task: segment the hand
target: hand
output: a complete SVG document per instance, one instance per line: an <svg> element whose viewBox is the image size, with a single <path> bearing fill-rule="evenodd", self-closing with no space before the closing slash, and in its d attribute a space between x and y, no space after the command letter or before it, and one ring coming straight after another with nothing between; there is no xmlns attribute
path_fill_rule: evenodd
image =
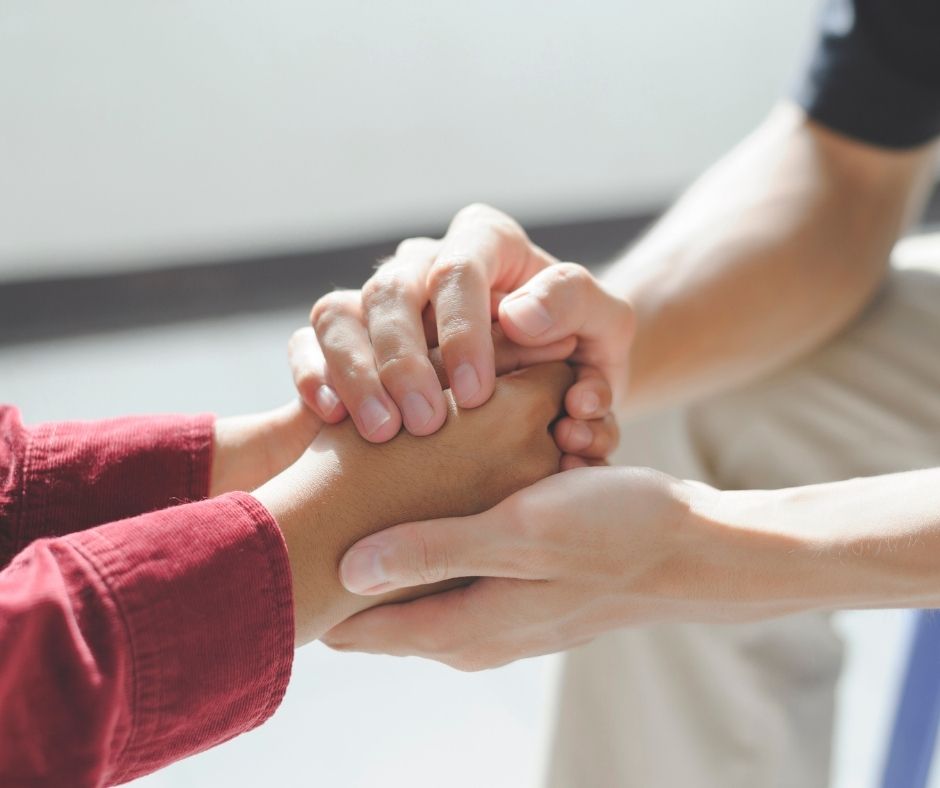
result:
<svg viewBox="0 0 940 788"><path fill-rule="evenodd" d="M341 578L347 589L363 594L463 577L478 577L469 585L408 603L390 605L361 613L333 628L322 640L335 649L430 657L463 670L490 668L521 658L562 650L584 642L602 632L627 625L658 621L716 618L714 588L729 588L730 567L709 563L717 540L704 520L690 514L717 493L709 487L682 482L653 471L618 467L580 469L551 477L513 495L480 515L404 524L363 539L347 552L341 563Z"/></svg>
<svg viewBox="0 0 940 788"><path fill-rule="evenodd" d="M456 516L480 512L519 489L559 470L559 452L548 430L560 408L562 397L573 378L568 365L557 363L532 367L498 379L493 398L486 406L472 410L457 409L451 398L446 425L433 436L418 439L405 433L379 447L363 441L350 422L324 429L298 462L253 493L274 516L285 535L294 578L294 594L298 644L316 638L332 626L363 608L401 596L363 597L347 593L340 585L337 570L341 556L357 539L401 521L441 516Z"/></svg>
<svg viewBox="0 0 940 788"><path fill-rule="evenodd" d="M574 367L575 383L565 395L566 414L554 424L553 433L557 445L563 453L559 466L562 470L604 464L604 459L615 449L619 439L619 428L613 415L608 412L612 394L607 383L594 368L582 365ZM555 360L557 355L552 348L526 348L508 340L498 324L492 324L491 339L494 349L496 373L501 376L532 365ZM295 371L299 368L324 370L322 355L311 328L295 332L290 346L292 367ZM448 386L440 348L435 347L428 353L428 360L442 388ZM576 418L569 409L574 407L577 414L578 405L585 395L593 396L599 404L594 416L588 419Z"/></svg>
<svg viewBox="0 0 940 788"><path fill-rule="evenodd" d="M294 401L282 407L258 414L218 419L215 424L212 463L210 474L209 497L237 490L250 491L282 472L300 457L317 435L324 422L300 401Z"/></svg>
<svg viewBox="0 0 940 788"><path fill-rule="evenodd" d="M488 206L474 205L459 212L441 241L423 238L406 240L360 291L338 291L322 297L311 312L312 329L301 329L292 339L290 353L295 382L306 404L330 424L350 414L363 438L377 443L390 439L403 426L414 435L430 435L442 425L446 414L442 388L428 358L428 348L439 347L456 402L464 408L477 407L491 397L496 373L491 327L495 317L506 336L523 349L521 364L533 363L524 353L539 350L536 361L568 358L597 370L581 378L565 398L568 414L579 421L605 417L611 404L611 385L618 396L625 386L627 358L633 331L633 314L629 303L608 293L583 266L560 262L531 242L515 220Z"/></svg>

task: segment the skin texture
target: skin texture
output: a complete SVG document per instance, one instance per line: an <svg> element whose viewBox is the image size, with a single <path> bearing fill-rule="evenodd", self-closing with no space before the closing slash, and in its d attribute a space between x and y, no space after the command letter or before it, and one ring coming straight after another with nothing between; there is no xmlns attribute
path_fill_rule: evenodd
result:
<svg viewBox="0 0 940 788"><path fill-rule="evenodd" d="M444 426L431 437L417 438L404 432L388 443L376 446L360 438L351 422L323 428L311 447L289 468L253 493L270 510L285 534L293 575L298 646L313 640L340 621L364 608L402 596L364 597L348 593L339 582L337 568L343 552L360 537L405 520L479 513L512 493L558 470L560 455L549 428L560 412L563 395L574 378L568 365L557 363L532 367L497 379L494 395L484 408L460 409L450 400Z"/></svg>
<svg viewBox="0 0 940 788"><path fill-rule="evenodd" d="M930 183L937 146L898 151L878 149L835 134L809 120L794 106L780 105L760 127L702 176L638 245L603 274L606 284L633 304L637 325L627 370L629 387L621 404L624 414L685 402L741 384L772 371L818 347L860 313L883 281L891 248L905 227L917 216Z"/></svg>
<svg viewBox="0 0 940 788"><path fill-rule="evenodd" d="M705 174L643 240L596 281L579 268L554 265L507 216L477 205L459 214L439 246L396 263L396 277L409 259L437 312L438 335L456 350L449 356L486 364L484 301L497 302L498 322L508 338L530 349L575 339L574 357L607 379L620 415L691 400L760 376L816 348L856 316L876 291L886 271L889 249L920 207L932 170L935 145L901 152L878 149L849 140L810 122L793 106L782 105L762 126ZM891 496L892 477L867 482L865 488L835 487L782 496L754 492L760 502L743 521L746 498L709 492L704 498L723 501L722 515L689 517L695 485L604 469L583 469L524 490L480 517L435 522L430 531L414 524L366 539L347 554L341 566L345 586L358 591L447 576L450 569L483 578L468 588L360 614L326 636L337 647L402 654L419 652L461 667L483 667L569 646L615 625L666 620L741 620L860 599L867 605L908 603L938 591L936 584L904 597L891 589L910 585L911 562L851 553L858 523L866 523L868 541L896 544L890 522L903 522L916 540L933 538L937 510ZM413 336L422 299L387 300L379 315L366 297L359 312L373 343L386 343L409 356L418 352L399 329L405 323ZM330 312L314 313L328 374L334 354ZM824 544L807 537L806 528L826 531L835 504L844 513ZM827 560L830 545L840 545L844 573ZM880 521L867 520L872 500L880 494ZM761 570L744 577L734 562L751 562ZM502 271L515 287L510 297L501 297ZM478 545L478 535L488 534L503 551ZM440 307L458 318L441 321Z"/></svg>

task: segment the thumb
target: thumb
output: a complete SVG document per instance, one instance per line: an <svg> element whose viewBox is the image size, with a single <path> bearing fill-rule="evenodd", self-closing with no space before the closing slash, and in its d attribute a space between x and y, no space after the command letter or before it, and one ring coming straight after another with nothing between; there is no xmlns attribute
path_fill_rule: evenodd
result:
<svg viewBox="0 0 940 788"><path fill-rule="evenodd" d="M394 589L435 583L450 579L480 576L515 576L508 530L501 524L503 518L498 506L478 515L431 520L398 525L360 540L348 550L341 561L339 571L341 582L349 592L365 595L381 594Z"/></svg>
<svg viewBox="0 0 940 788"><path fill-rule="evenodd" d="M601 344L622 348L626 346L633 334L634 322L633 312L628 302L608 292L586 268L574 263L561 263L545 268L500 302L499 321L504 332L513 342L528 346L541 346L573 335L578 337L582 344Z"/></svg>

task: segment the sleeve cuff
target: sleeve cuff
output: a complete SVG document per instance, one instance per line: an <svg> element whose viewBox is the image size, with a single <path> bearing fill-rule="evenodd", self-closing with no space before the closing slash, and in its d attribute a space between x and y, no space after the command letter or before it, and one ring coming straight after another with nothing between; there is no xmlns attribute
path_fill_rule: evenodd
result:
<svg viewBox="0 0 940 788"><path fill-rule="evenodd" d="M793 97L815 121L835 131L868 144L891 149L907 149L931 142L940 132L940 84L933 64L938 62L935 51L939 17L924 5L922 11L909 4L903 8L891 9L889 3L873 17L856 3L845 0L831 0L822 8L819 39L793 92ZM908 41L903 52L898 53L898 41Z"/></svg>
<svg viewBox="0 0 940 788"><path fill-rule="evenodd" d="M66 539L93 568L113 598L125 630L132 661L129 692L132 702L130 725L113 762L117 765L108 782L123 782L252 729L270 717L283 698L290 676L295 642L290 566L282 533L270 514L256 499L245 493L235 493L75 534Z"/></svg>

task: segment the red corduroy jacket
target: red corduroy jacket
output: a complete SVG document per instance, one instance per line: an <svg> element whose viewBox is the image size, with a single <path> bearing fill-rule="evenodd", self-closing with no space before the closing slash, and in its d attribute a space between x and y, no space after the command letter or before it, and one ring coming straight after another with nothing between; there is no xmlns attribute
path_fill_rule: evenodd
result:
<svg viewBox="0 0 940 788"><path fill-rule="evenodd" d="M294 639L291 580L285 544L274 519L256 499L243 492L206 500L212 449L213 417L154 416L85 423L53 423L24 428L16 408L0 407L0 785L99 786L127 781L255 727L271 716L283 697L291 671Z"/></svg>

